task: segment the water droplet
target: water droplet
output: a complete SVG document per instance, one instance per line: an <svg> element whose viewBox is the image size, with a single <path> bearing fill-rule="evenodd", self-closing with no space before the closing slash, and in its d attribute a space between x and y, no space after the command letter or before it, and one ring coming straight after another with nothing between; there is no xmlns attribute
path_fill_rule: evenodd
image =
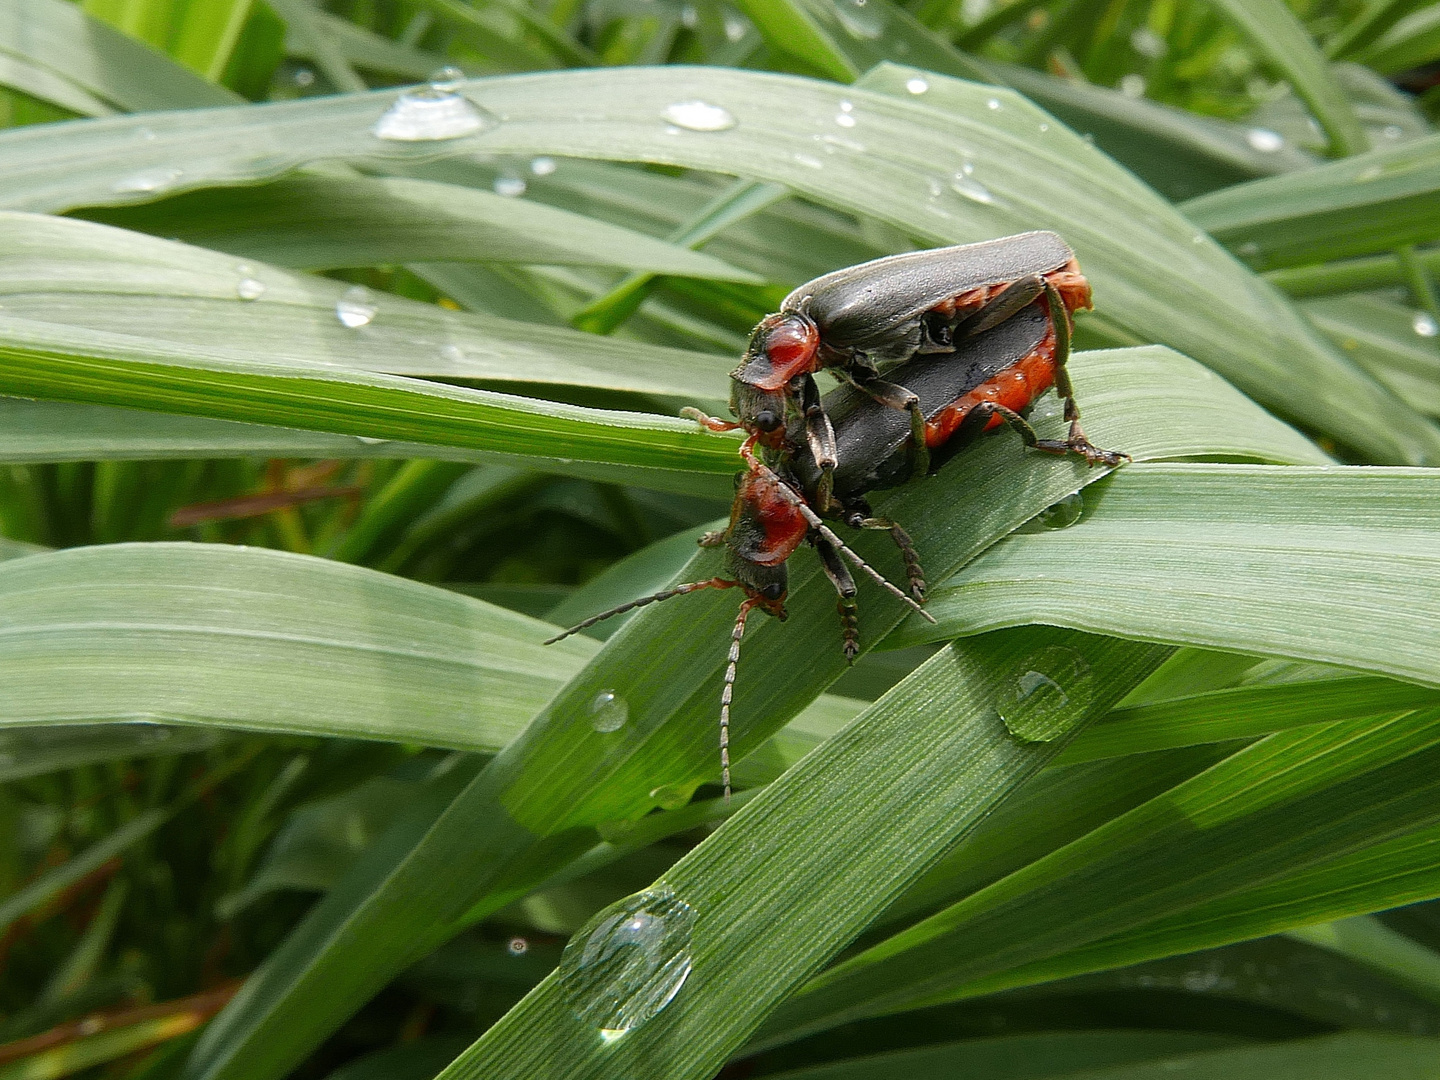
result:
<svg viewBox="0 0 1440 1080"><path fill-rule="evenodd" d="M1049 123L1041 122L1038 127L1040 133L1045 133L1049 131L1050 127Z"/></svg>
<svg viewBox="0 0 1440 1080"><path fill-rule="evenodd" d="M839 102L839 108L841 112L848 113L853 112L854 106L852 102L848 100L843 100Z"/></svg>
<svg viewBox="0 0 1440 1080"><path fill-rule="evenodd" d="M952 190L969 200L985 205L990 205L996 202L994 195L980 182L962 172L956 174L951 183Z"/></svg>
<svg viewBox="0 0 1440 1080"><path fill-rule="evenodd" d="M591 725L597 732L608 733L619 730L628 721L628 704L612 690L606 689L597 693L588 706Z"/></svg>
<svg viewBox="0 0 1440 1080"><path fill-rule="evenodd" d="M1254 241L1247 241L1236 247L1236 253L1247 258L1259 255L1261 251L1260 245Z"/></svg>
<svg viewBox="0 0 1440 1080"><path fill-rule="evenodd" d="M733 13L727 13L724 17L724 30L726 39L732 43L736 43L743 39L749 28L749 22L742 17Z"/></svg>
<svg viewBox="0 0 1440 1080"><path fill-rule="evenodd" d="M1119 80L1119 89L1122 94L1128 97L1138 99L1144 97L1147 87L1147 82L1145 78L1137 73L1128 73Z"/></svg>
<svg viewBox="0 0 1440 1080"><path fill-rule="evenodd" d="M295 70L292 77L293 84L297 87L303 89L310 87L316 82L316 75L314 71L308 68L301 67Z"/></svg>
<svg viewBox="0 0 1440 1080"><path fill-rule="evenodd" d="M115 193L151 193L165 190L174 185L183 174L181 169L170 167L157 167L133 174L118 181L111 187Z"/></svg>
<svg viewBox="0 0 1440 1080"><path fill-rule="evenodd" d="M401 93L371 129L376 137L389 141L439 141L455 139L474 134L496 126L499 120L461 95L432 85Z"/></svg>
<svg viewBox="0 0 1440 1080"><path fill-rule="evenodd" d="M1067 528L1080 520L1084 509L1083 496L1077 491L1068 495L1045 509L1038 515L1040 523L1046 528L1056 530Z"/></svg>
<svg viewBox="0 0 1440 1080"><path fill-rule="evenodd" d="M563 952L557 975L577 1019L596 1028L604 1041L612 1042L647 1022L667 1006L683 986L693 965L691 952L695 911L662 885L632 895L602 910L570 940Z"/></svg>
<svg viewBox="0 0 1440 1080"><path fill-rule="evenodd" d="M699 12L692 4L685 4L681 10L680 19L681 25L687 29L693 29L697 27L699 22Z"/></svg>
<svg viewBox="0 0 1440 1080"><path fill-rule="evenodd" d="M1247 130L1245 137L1247 142L1254 150L1264 153L1274 153L1283 149L1285 145L1284 137L1272 130L1261 128L1252 128Z"/></svg>
<svg viewBox="0 0 1440 1080"><path fill-rule="evenodd" d="M927 183L931 199L940 197L945 190L943 182L938 178L932 176L927 179Z"/></svg>
<svg viewBox="0 0 1440 1080"><path fill-rule="evenodd" d="M153 141L157 139L156 133L150 127L141 127L136 129L134 133L136 138L145 141Z"/></svg>
<svg viewBox="0 0 1440 1080"><path fill-rule="evenodd" d="M1429 338L1436 337L1440 330L1440 325L1433 316L1425 312L1417 312L1414 316L1412 322L1412 329L1419 336Z"/></svg>
<svg viewBox="0 0 1440 1080"><path fill-rule="evenodd" d="M237 283L236 290L237 295L241 300L250 301L256 300L265 293L266 287L264 283L250 276L245 276Z"/></svg>
<svg viewBox="0 0 1440 1080"><path fill-rule="evenodd" d="M661 112L662 119L680 128L702 132L711 132L727 130L736 127L738 122L734 115L723 107L698 100L672 103Z"/></svg>
<svg viewBox="0 0 1440 1080"><path fill-rule="evenodd" d="M356 440L367 445L381 445L389 442L391 440L384 438L371 437L363 436L355 436Z"/></svg>
<svg viewBox="0 0 1440 1080"><path fill-rule="evenodd" d="M1090 703L1093 691L1093 682L1087 662L1076 650L1063 646L1047 646L1026 657L1016 665L1003 683L995 705L1011 734L1025 742L1047 742L1063 735L1082 719Z"/></svg>
<svg viewBox="0 0 1440 1080"><path fill-rule="evenodd" d="M1382 130L1382 136L1391 140L1398 140L1402 138L1404 134L1403 129L1397 125L1387 125Z"/></svg>
<svg viewBox="0 0 1440 1080"><path fill-rule="evenodd" d="M1202 232L1196 232L1191 239L1193 244L1199 245L1204 243L1206 238L1205 234Z"/></svg>
<svg viewBox="0 0 1440 1080"><path fill-rule="evenodd" d="M1382 167L1377 164L1368 166L1359 173L1354 180L1357 182L1368 182L1377 179L1382 175L1383 171Z"/></svg>
<svg viewBox="0 0 1440 1080"><path fill-rule="evenodd" d="M697 784L691 783L686 784L662 785L651 790L650 796L661 810L677 810L689 804Z"/></svg>
<svg viewBox="0 0 1440 1080"><path fill-rule="evenodd" d="M856 152L865 152L866 148L864 144L854 140L829 134L819 137L819 141L826 147L826 152L834 154L836 146Z"/></svg>
<svg viewBox="0 0 1440 1080"><path fill-rule="evenodd" d="M377 312L373 294L363 286L355 286L346 291L336 303L335 309L337 318L347 328L356 329L366 326L372 321Z"/></svg>
<svg viewBox="0 0 1440 1080"><path fill-rule="evenodd" d="M913 95L920 95L926 93L930 87L928 81L921 77L916 76L911 78L906 81L905 86L906 90Z"/></svg>
<svg viewBox="0 0 1440 1080"><path fill-rule="evenodd" d="M546 156L540 156L533 159L530 163L530 172L536 176L548 176L554 174L558 167L554 158Z"/></svg>
<svg viewBox="0 0 1440 1080"><path fill-rule="evenodd" d="M986 101L987 108L993 111L997 111L1001 109L1001 103L999 99L992 97Z"/></svg>
<svg viewBox="0 0 1440 1080"><path fill-rule="evenodd" d="M1136 52L1149 59L1156 59L1168 52L1168 46L1165 40L1161 38L1147 27L1139 27L1130 34L1130 43Z"/></svg>
<svg viewBox="0 0 1440 1080"><path fill-rule="evenodd" d="M501 173L493 179L492 188L496 194L508 198L518 197L524 195L527 189L527 182L521 177L513 173Z"/></svg>
<svg viewBox="0 0 1440 1080"><path fill-rule="evenodd" d="M521 956L528 952L529 946L528 940L520 936L516 936L509 939L506 947L509 954L516 957Z"/></svg>
<svg viewBox="0 0 1440 1080"><path fill-rule="evenodd" d="M465 359L465 352L461 347L453 343L449 343L441 347L440 352L441 357L445 360L452 363L462 363Z"/></svg>
<svg viewBox="0 0 1440 1080"><path fill-rule="evenodd" d="M857 123L856 117L848 113L841 113L836 115L835 122L838 126L849 128L855 127Z"/></svg>
<svg viewBox="0 0 1440 1080"><path fill-rule="evenodd" d="M1087 145L1094 146L1095 140L1093 133L1088 132L1081 135L1081 138Z"/></svg>
<svg viewBox="0 0 1440 1080"><path fill-rule="evenodd" d="M431 73L427 80L427 84L432 90L442 93L452 94L458 91L463 85L466 79L465 73L457 67L451 66L445 66Z"/></svg>
<svg viewBox="0 0 1440 1080"><path fill-rule="evenodd" d="M824 165L823 161L808 155L796 153L792 155L794 161L804 166L815 169L823 169Z"/></svg>

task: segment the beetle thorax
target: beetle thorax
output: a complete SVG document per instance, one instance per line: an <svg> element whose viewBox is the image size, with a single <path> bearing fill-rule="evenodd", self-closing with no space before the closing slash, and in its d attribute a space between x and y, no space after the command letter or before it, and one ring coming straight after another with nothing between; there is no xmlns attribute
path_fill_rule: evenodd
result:
<svg viewBox="0 0 1440 1080"><path fill-rule="evenodd" d="M732 375L735 379L763 390L780 391L796 376L817 370L819 365L820 332L814 321L806 315L798 312L783 312L768 316L758 325L740 367Z"/></svg>

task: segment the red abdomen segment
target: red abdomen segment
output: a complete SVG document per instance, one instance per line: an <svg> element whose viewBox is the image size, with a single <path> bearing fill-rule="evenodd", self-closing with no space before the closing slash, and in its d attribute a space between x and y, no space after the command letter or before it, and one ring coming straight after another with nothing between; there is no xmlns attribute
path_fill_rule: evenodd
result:
<svg viewBox="0 0 1440 1080"><path fill-rule="evenodd" d="M756 463L744 475L736 493L729 532L732 549L749 561L765 566L774 566L784 563L806 539L809 525L799 508L800 497L773 474Z"/></svg>
<svg viewBox="0 0 1440 1080"><path fill-rule="evenodd" d="M946 406L926 421L926 445L931 448L943 446L949 441L971 410L982 402L992 402L1018 412L1026 407L1053 385L1055 376L1055 337L1052 325L1033 351L1018 362L1003 370ZM983 430L988 431L1005 422L997 413L988 422Z"/></svg>
<svg viewBox="0 0 1440 1080"><path fill-rule="evenodd" d="M1043 275L1046 281L1056 289L1068 312L1093 308L1090 285L1073 259L1064 267ZM936 306L935 311L949 318L963 318L982 307L1009 287L1014 282L1002 282L975 288L960 294Z"/></svg>

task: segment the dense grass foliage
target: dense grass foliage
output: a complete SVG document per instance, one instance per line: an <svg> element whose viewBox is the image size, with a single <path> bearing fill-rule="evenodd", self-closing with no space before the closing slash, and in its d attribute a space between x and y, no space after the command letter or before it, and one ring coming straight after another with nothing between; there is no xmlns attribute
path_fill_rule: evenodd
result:
<svg viewBox="0 0 1440 1080"><path fill-rule="evenodd" d="M1440 1070L1440 60L1440 4L1399 0L0 0L0 1080L86 1074L124 1080L913 1078L1418 1077ZM829 584L808 549L792 559L788 622L752 617L731 716L736 798L718 789L717 716L735 597L698 592L545 647L556 626L720 567L694 540L727 513L738 442L679 418L684 405L723 413L729 373L752 325L800 281L872 257L1040 228L1063 234L1096 289L1070 365L1090 436L1134 457L1117 471L1029 454L1005 431L875 502L910 531L931 580L931 625L863 582L860 660L846 667ZM854 546L891 577L903 573L892 546L870 533ZM1031 416L1043 437L1065 429L1052 395Z"/></svg>

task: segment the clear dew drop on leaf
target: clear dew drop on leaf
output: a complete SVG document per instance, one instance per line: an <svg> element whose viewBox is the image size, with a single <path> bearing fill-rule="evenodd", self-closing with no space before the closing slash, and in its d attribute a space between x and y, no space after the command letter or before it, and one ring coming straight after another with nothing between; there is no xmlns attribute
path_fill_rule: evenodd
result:
<svg viewBox="0 0 1440 1080"><path fill-rule="evenodd" d="M440 141L460 138L493 128L499 122L494 116L453 90L461 84L459 80L443 80L403 92L372 127L373 134L382 140L405 142Z"/></svg>
<svg viewBox="0 0 1440 1080"><path fill-rule="evenodd" d="M628 721L628 704L624 699L618 696L614 690L606 689L598 692L589 704L588 709L591 725L597 732L610 733L619 730Z"/></svg>
<svg viewBox="0 0 1440 1080"><path fill-rule="evenodd" d="M691 972L695 910L661 884L625 898L601 911L569 940L558 968L558 979L576 1018L594 1029L602 1041L613 1042L652 1019L674 999Z"/></svg>
<svg viewBox="0 0 1440 1080"><path fill-rule="evenodd" d="M119 180L111 187L115 193L152 193L166 190L174 186L183 174L182 169L170 167L156 167L132 174Z"/></svg>
<svg viewBox="0 0 1440 1080"><path fill-rule="evenodd" d="M1066 733L1082 720L1093 696L1093 679L1088 664L1078 651L1064 646L1047 646L1026 656L1016 663L1002 681L996 701L996 709L1011 734L1024 742L1049 742Z"/></svg>
<svg viewBox="0 0 1440 1080"><path fill-rule="evenodd" d="M670 124L679 128L700 132L717 132L731 129L737 126L738 122L734 115L721 106L698 100L690 100L670 104L661 112L661 117Z"/></svg>
<svg viewBox="0 0 1440 1080"><path fill-rule="evenodd" d="M378 310L373 293L363 286L355 286L344 293L336 303L335 310L338 321L347 328L356 329L366 326L373 320Z"/></svg>

